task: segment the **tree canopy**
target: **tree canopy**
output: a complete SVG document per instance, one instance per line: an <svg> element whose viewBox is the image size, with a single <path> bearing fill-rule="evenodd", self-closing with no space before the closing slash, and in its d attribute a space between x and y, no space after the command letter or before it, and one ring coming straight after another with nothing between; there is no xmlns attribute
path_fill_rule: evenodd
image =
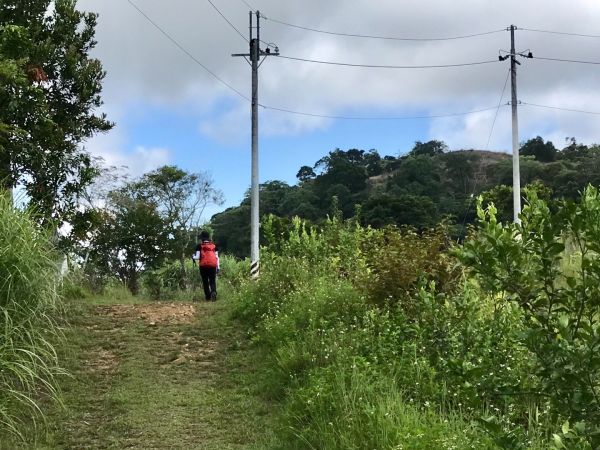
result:
<svg viewBox="0 0 600 450"><path fill-rule="evenodd" d="M99 61L89 56L96 43L94 37L97 15L79 11L74 0L5 0L0 6L0 146L0 178L5 188L11 189L18 185L23 186L31 202L40 214L43 223L59 225L74 213L77 197L99 172L94 161L82 144L94 134L110 130L112 125L104 114L95 112L103 104L100 95L105 74Z"/></svg>

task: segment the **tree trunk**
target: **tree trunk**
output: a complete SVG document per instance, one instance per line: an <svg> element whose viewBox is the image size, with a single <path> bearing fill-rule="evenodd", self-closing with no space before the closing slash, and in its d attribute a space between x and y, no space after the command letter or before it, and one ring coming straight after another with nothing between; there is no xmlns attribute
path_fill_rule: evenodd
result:
<svg viewBox="0 0 600 450"><path fill-rule="evenodd" d="M184 254L182 253L180 257L180 266L181 264L180 276L179 285L181 290L187 290L188 288L188 280L186 271L185 266L185 261L186 259Z"/></svg>
<svg viewBox="0 0 600 450"><path fill-rule="evenodd" d="M127 281L127 286L130 291L132 295L137 296L139 292L139 288L138 275L136 269L131 269L128 274Z"/></svg>
<svg viewBox="0 0 600 450"><path fill-rule="evenodd" d="M5 148L0 148L0 191L7 192L10 197L11 204L14 204L13 191L14 186L11 168L11 163L10 156Z"/></svg>

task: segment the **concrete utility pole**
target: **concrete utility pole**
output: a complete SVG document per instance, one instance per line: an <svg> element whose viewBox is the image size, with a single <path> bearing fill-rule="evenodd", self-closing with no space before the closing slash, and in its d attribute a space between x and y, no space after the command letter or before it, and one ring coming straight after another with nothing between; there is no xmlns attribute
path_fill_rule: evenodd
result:
<svg viewBox="0 0 600 450"><path fill-rule="evenodd" d="M251 10L249 13L249 54L233 54L234 57L245 57L251 66L252 77L251 112L252 149L251 154L251 275L254 279L258 278L260 269L259 238L259 227L260 223L259 210L259 171L258 148L258 75L259 61L261 56L278 55L278 50L276 46L273 53L269 47L264 51L260 49L260 12L256 10L256 33L254 32L253 21L253 14Z"/></svg>
<svg viewBox="0 0 600 450"><path fill-rule="evenodd" d="M512 122L512 141L513 163L513 198L514 222L520 224L519 216L521 212L520 174L518 122L517 86L517 79L516 75L517 68L517 64L521 64L516 60L515 43L515 32L516 26L510 25L511 37L511 92Z"/></svg>

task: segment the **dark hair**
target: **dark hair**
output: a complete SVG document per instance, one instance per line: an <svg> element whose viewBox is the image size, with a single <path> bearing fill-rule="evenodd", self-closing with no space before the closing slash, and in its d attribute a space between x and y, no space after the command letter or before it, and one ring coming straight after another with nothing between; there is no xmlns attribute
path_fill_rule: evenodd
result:
<svg viewBox="0 0 600 450"><path fill-rule="evenodd" d="M204 230L198 235L199 240L208 240L210 239L210 235L208 231Z"/></svg>

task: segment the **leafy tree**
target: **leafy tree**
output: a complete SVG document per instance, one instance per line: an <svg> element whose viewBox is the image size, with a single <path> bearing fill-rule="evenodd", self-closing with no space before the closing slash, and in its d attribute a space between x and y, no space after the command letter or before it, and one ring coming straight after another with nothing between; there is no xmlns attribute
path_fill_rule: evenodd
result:
<svg viewBox="0 0 600 450"><path fill-rule="evenodd" d="M356 193L365 189L368 176L366 167L364 161L364 150L351 149L347 151L336 149L315 163L315 169L322 169L322 173L314 180L319 190L325 191L335 184L340 184L344 185L349 189L351 193ZM324 201L328 201L327 197Z"/></svg>
<svg viewBox="0 0 600 450"><path fill-rule="evenodd" d="M8 189L21 183L46 224L52 222L59 224L74 212L77 197L98 173L91 157L82 147L82 143L96 133L108 131L112 126L104 114L93 113L102 103L100 96L101 84L105 74L99 61L88 56L96 43L93 38L97 15L78 11L74 0L7 0L0 4L0 41L18 42L8 59L2 54L3 68L12 67L12 78L3 78L0 102L6 94L14 93L18 101L2 113L1 121L9 125L8 132L4 126L3 156L0 166L0 177Z"/></svg>
<svg viewBox="0 0 600 450"><path fill-rule="evenodd" d="M388 225L408 225L419 229L429 227L435 225L438 220L438 216L435 205L431 199L427 197L403 194L398 196L392 196L389 194L381 194L379 195L370 197L365 203L361 211L362 220L366 223L378 228Z"/></svg>
<svg viewBox="0 0 600 450"><path fill-rule="evenodd" d="M589 149L586 145L578 144L574 137L569 137L571 138L566 138L567 146L561 150L558 156L562 159L566 159L571 160L587 156L589 155Z"/></svg>
<svg viewBox="0 0 600 450"><path fill-rule="evenodd" d="M215 204L219 205L223 203L223 196L222 192L214 188L212 178L207 173L189 173L175 166L163 166L143 176L136 184L136 188L155 201L159 212L165 223L168 239L168 246L174 257L180 262L181 274L180 283L184 288L187 282L186 278L185 263L191 244L195 238L194 233L199 229L205 208L210 204Z"/></svg>
<svg viewBox="0 0 600 450"><path fill-rule="evenodd" d="M398 187L397 192L412 195L428 196L436 200L439 197L441 189L442 165L438 159L423 155L419 156L412 156L403 160L399 168L395 173L390 182L392 187Z"/></svg>
<svg viewBox="0 0 600 450"><path fill-rule="evenodd" d="M530 139L521 146L520 151L520 156L533 156L536 161L545 162L553 162L556 158L557 150L551 141L544 142L543 138L539 136L535 138Z"/></svg>
<svg viewBox="0 0 600 450"><path fill-rule="evenodd" d="M370 177L380 175L383 171L384 165L381 157L376 150L372 149L364 154L363 159L365 165L367 170L367 175Z"/></svg>
<svg viewBox="0 0 600 450"><path fill-rule="evenodd" d="M93 247L90 252L90 258L93 263L90 267L109 277L117 276L135 296L139 291L140 272L158 267L168 257L168 237L169 229L165 220L161 216L158 203L140 189L138 182L132 182L109 194L109 203L105 209L99 211L101 218L97 236Z"/></svg>
<svg viewBox="0 0 600 450"><path fill-rule="evenodd" d="M448 146L442 141L435 140L431 140L424 143L420 141L416 141L413 149L409 153L409 155L414 156L434 156L442 154L448 150Z"/></svg>
<svg viewBox="0 0 600 450"><path fill-rule="evenodd" d="M214 230L215 239L221 250L241 258L249 256L250 252L250 204L242 204L241 206L229 208L224 211L213 216L210 223Z"/></svg>
<svg viewBox="0 0 600 450"><path fill-rule="evenodd" d="M299 181L301 182L305 182L313 179L317 176L316 175L312 167L308 166L305 165L300 168L296 176Z"/></svg>
<svg viewBox="0 0 600 450"><path fill-rule="evenodd" d="M39 82L27 76L27 55L32 49L34 45L27 33L26 29L19 26L7 24L0 24L0 184L4 189L11 190L16 183L18 177L17 168L12 161L16 158L12 154L15 148L19 147L23 150L28 147L29 143L28 135L43 127L51 124L47 110L47 106Z"/></svg>

